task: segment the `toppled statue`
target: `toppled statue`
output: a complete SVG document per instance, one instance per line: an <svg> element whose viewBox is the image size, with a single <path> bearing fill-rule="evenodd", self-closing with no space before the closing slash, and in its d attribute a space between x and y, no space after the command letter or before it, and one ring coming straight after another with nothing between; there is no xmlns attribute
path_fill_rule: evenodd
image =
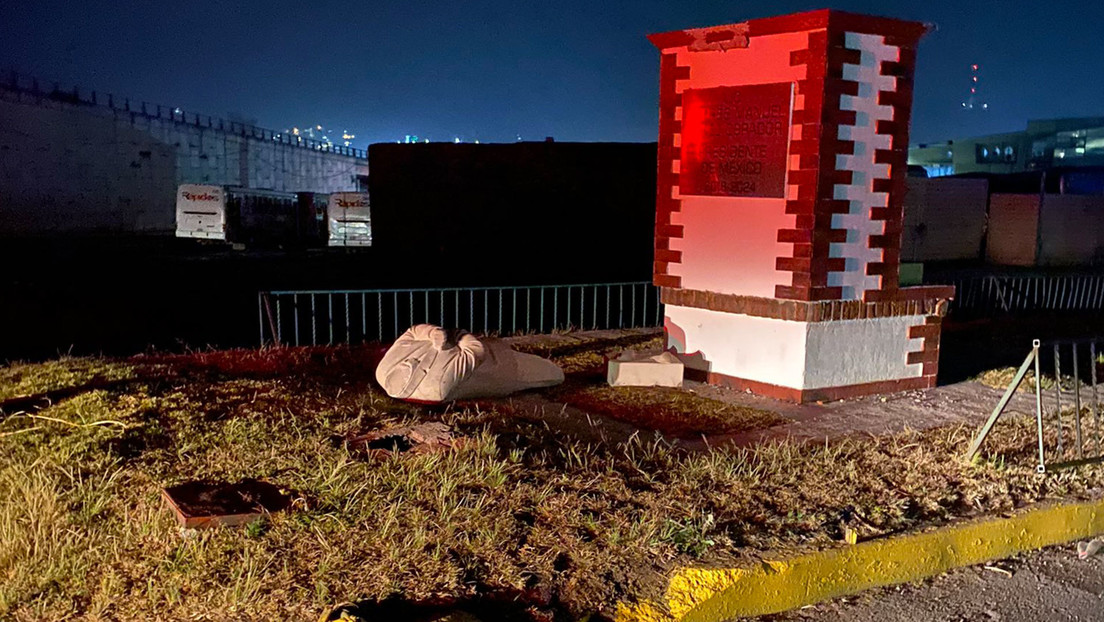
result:
<svg viewBox="0 0 1104 622"><path fill-rule="evenodd" d="M564 374L556 364L544 358L514 351L505 342L489 338L479 339L465 331L448 331L432 324L421 324L412 327L400 336L384 356L376 370L376 379L390 397L412 401L435 403L463 399L498 397L528 389L556 386L564 381Z"/></svg>

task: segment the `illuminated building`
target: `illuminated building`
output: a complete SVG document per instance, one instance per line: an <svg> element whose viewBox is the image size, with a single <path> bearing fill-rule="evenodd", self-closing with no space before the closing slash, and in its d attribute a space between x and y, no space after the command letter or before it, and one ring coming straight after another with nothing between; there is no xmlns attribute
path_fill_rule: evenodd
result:
<svg viewBox="0 0 1104 622"><path fill-rule="evenodd" d="M336 143L348 147L352 145L352 141L356 138L356 135L346 130L341 131L340 133L333 129L325 128L321 125L308 125L300 127L298 126L288 129L284 129L284 133L293 137L297 137L302 141L313 141L328 148L332 148Z"/></svg>
<svg viewBox="0 0 1104 622"><path fill-rule="evenodd" d="M1104 166L1104 117L1088 117L1029 121L1024 131L988 135L914 146L909 149L908 165L922 166L932 177L953 174L976 173L1013 173L1059 166L1067 167Z"/></svg>

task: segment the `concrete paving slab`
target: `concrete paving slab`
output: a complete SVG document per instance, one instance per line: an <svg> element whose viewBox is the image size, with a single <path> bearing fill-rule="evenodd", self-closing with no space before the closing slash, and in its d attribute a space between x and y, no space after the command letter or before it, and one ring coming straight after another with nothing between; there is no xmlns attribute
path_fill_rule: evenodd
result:
<svg viewBox="0 0 1104 622"><path fill-rule="evenodd" d="M969 381L928 389L824 403L793 404L730 389L700 383L686 382L686 388L704 396L724 402L774 411L790 420L789 423L761 430L707 438L711 444L749 445L772 440L820 441L833 440L854 435L886 435L911 430L923 430L961 423L981 425L1001 398L1002 392L977 382ZM1029 394L1016 394L1005 413L1034 414L1034 397Z"/></svg>

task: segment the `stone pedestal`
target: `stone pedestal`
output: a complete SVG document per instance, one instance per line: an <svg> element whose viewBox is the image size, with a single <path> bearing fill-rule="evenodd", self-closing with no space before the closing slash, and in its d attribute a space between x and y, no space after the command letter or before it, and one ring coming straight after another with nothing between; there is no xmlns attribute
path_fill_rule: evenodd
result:
<svg viewBox="0 0 1104 622"><path fill-rule="evenodd" d="M918 23L825 10L721 26L656 34L649 38L661 51L659 149L654 281L662 290L667 341L684 360L687 376L794 401L824 400L935 385L941 320L953 287L898 287L903 199L916 46L927 27Z"/></svg>

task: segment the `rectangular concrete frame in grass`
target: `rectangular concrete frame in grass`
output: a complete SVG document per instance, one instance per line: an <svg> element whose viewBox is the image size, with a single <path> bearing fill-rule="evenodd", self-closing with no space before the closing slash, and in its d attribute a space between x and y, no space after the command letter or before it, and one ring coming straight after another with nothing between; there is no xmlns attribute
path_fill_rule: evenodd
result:
<svg viewBox="0 0 1104 622"><path fill-rule="evenodd" d="M714 622L776 613L873 588L920 580L957 568L1009 557L1023 552L1104 534L1104 501L1096 500L1088 502L1066 503L1029 509L1013 516L966 521L927 531L892 536L741 568L684 568L675 571L661 600L619 604L615 622Z"/></svg>
<svg viewBox="0 0 1104 622"><path fill-rule="evenodd" d="M900 288L899 273L908 130L916 47L927 26L913 22L824 10L720 26L663 33L649 37L660 50L660 111L654 282L665 291L667 344L685 359L689 377L795 401L808 401L935 386L940 321L953 287ZM779 126L785 129L788 148L782 152L775 138ZM825 303L841 303L837 311L824 308Z"/></svg>
<svg viewBox="0 0 1104 622"><path fill-rule="evenodd" d="M261 511L245 513L202 516L193 516L186 513L176 502L168 492L162 489L161 494L164 501L181 527L188 529L205 529L219 527L235 527L248 524L267 515L267 513Z"/></svg>

